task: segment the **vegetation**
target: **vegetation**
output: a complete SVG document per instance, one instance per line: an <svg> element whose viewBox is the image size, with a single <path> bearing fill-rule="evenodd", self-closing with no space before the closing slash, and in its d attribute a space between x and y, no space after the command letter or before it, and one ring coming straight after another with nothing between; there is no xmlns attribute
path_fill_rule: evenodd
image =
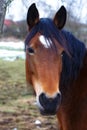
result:
<svg viewBox="0 0 87 130"><path fill-rule="evenodd" d="M57 125L56 127L55 123L56 124L54 117L55 118L55 116L53 117L44 117L39 114L41 113L39 113L36 105L34 96L32 96L32 92L29 88L27 89L25 77L25 61L23 60L17 60L13 62L6 61L0 60L0 130L38 130L38 128L42 130L56 130ZM41 122L41 124L40 125L36 125L35 122L36 120L40 120Z"/></svg>
<svg viewBox="0 0 87 130"><path fill-rule="evenodd" d="M15 62L11 62L0 60L0 87L1 91L0 92L1 92L0 97L1 101L5 99L10 99L14 98L14 99L19 97L20 94L20 96L28 91L26 89L25 72L25 68L24 61L22 60L16 60Z"/></svg>

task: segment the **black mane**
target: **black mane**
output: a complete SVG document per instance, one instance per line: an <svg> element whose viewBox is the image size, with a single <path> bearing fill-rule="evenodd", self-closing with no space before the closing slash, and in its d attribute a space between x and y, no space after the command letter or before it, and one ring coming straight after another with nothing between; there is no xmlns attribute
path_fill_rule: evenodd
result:
<svg viewBox="0 0 87 130"><path fill-rule="evenodd" d="M63 88L66 86L68 86L73 83L74 79L75 81L79 73L81 68L82 68L83 64L84 57L86 53L86 48L83 42L80 41L76 38L70 33L65 31L63 31L63 33L67 42L68 46L70 50L72 58L71 56L71 58L64 52L62 59L63 63L63 67L61 77L60 86L61 90L63 86Z"/></svg>
<svg viewBox="0 0 87 130"><path fill-rule="evenodd" d="M73 36L72 34L68 32L63 30L63 31L58 30L57 28L51 19L46 18L40 19L39 23L36 24L35 27L33 27L32 31L29 33L25 41L25 49L29 42L34 36L37 32L39 32L44 35L44 37L48 39L50 43L49 37L50 38L52 42L49 44L55 48L55 44L53 40L54 37L62 47L63 45L63 47L65 51L63 55L63 68L62 72L61 77L60 87L63 86L70 84L73 80L75 80L81 68L83 63L83 59L85 55L86 51L86 48L84 44ZM71 56L70 58L69 55L66 53L66 49L68 52Z"/></svg>

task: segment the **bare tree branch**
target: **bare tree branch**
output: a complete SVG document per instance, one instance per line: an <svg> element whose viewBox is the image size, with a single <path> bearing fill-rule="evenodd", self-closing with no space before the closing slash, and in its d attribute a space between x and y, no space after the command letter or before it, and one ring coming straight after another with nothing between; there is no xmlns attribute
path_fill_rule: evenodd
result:
<svg viewBox="0 0 87 130"><path fill-rule="evenodd" d="M8 7L9 5L13 0L0 0L0 35L1 35L4 21L5 16L6 12L7 5Z"/></svg>

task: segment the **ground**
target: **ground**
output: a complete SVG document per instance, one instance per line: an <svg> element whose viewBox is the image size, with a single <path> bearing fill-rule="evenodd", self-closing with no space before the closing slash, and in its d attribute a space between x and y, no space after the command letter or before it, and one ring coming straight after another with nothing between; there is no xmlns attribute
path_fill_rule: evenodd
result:
<svg viewBox="0 0 87 130"><path fill-rule="evenodd" d="M46 130L56 130L56 125L55 118L57 117L44 117L40 115L38 109L37 109L35 104L34 103L34 98L32 98L32 95L31 97L23 98L19 98L19 99L7 102L3 102L3 104L0 108L0 130L39 130L37 129ZM35 123L39 121L42 124Z"/></svg>
<svg viewBox="0 0 87 130"><path fill-rule="evenodd" d="M42 116L39 112L38 107L37 109L35 98L33 94L32 93L31 88L27 88L26 84L25 75L25 64L24 60L17 60L13 62L9 62L1 60L0 61L0 130L57 130L57 123L56 116Z"/></svg>

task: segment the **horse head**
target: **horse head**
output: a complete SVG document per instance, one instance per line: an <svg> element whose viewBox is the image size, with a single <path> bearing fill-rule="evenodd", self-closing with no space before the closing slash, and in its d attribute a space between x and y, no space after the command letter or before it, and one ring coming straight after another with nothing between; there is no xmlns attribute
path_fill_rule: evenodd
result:
<svg viewBox="0 0 87 130"><path fill-rule="evenodd" d="M27 82L31 84L36 94L36 97L37 103L42 114L47 114L47 115L51 114L56 114L61 102L61 94L59 86L60 82L60 78L62 69L62 54L64 50L64 48L60 45L58 40L56 39L56 35L58 35L57 31L61 32L59 31L64 27L66 20L66 10L64 6L63 6L59 9L55 15L53 20L51 20L47 18L40 19L38 10L35 4L33 4L29 7L27 15L27 23L29 31L29 32L26 42L27 40L26 47L26 76Z"/></svg>

